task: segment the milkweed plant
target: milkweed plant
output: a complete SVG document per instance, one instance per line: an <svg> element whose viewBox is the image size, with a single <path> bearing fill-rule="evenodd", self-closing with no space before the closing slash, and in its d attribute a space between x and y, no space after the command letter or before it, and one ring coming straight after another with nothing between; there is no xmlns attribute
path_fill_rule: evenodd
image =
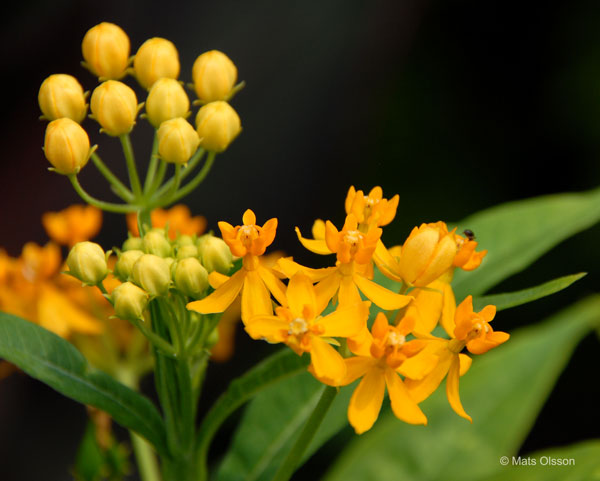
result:
<svg viewBox="0 0 600 481"><path fill-rule="evenodd" d="M66 177L85 204L45 214L42 221L51 241L43 247L29 242L17 259L0 250L0 350L4 374L14 365L88 408L90 423L71 471L77 480L122 479L131 471L127 448L113 436L111 420L131 431L130 446L143 481L201 481L211 479L289 479L310 455L348 424L355 433L325 479L399 479L412 469L417 479L482 479L503 471L495 456L515 454L534 415L578 339L591 329L598 317L599 299L587 299L553 321L510 335L497 311L529 302L565 288L584 274L568 275L519 292L484 295L495 284L526 267L561 240L599 221L600 192L556 195L499 206L458 223L426 222L414 227L406 239L382 241L383 230L396 219L400 196L376 186L349 186L346 198L338 201L346 216L343 224L317 219L312 227L295 228L298 240L307 251L330 258L330 267L312 268L270 248L277 234L278 219L252 209L252 199L239 207L240 217L218 222L219 233L205 232L206 220L178 202L198 189L222 154L242 131L240 118L231 104L242 88L236 67L226 54L215 50L201 54L193 64L190 85L181 82L178 50L168 39L150 38L130 57L130 38L119 26L103 22L87 31L82 43L83 65L100 82L89 97L74 76L54 73L42 82L38 99L46 129L43 151L53 171ZM236 324L239 319L250 339L283 346L232 383L207 412L197 410L207 372L212 364L231 357ZM89 113L107 142L120 142L129 180L120 180L111 169L117 160L105 161L81 124ZM105 247L90 241L101 229L102 211L125 214L129 232L120 246ZM211 442L226 418L251 399L226 452L218 460L211 457ZM121 203L108 202L91 196L80 183L79 173L92 161ZM130 135L138 122L149 122L156 132L149 162L136 161ZM473 472L434 472L440 450L477 467ZM157 402L139 392L140 378L152 373ZM148 94L141 104L128 80L135 80ZM70 249L63 262L60 245ZM368 462L376 453L383 461Z"/></svg>

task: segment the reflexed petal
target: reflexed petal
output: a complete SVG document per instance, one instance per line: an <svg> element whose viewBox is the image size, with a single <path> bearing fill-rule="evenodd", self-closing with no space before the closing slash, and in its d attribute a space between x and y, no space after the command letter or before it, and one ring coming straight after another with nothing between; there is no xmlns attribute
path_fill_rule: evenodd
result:
<svg viewBox="0 0 600 481"><path fill-rule="evenodd" d="M344 359L347 370L346 375L340 383L340 386L344 386L353 382L357 379L363 376L366 372L377 364L379 360L369 357L357 356Z"/></svg>
<svg viewBox="0 0 600 481"><path fill-rule="evenodd" d="M301 233L298 227L296 227L296 233L299 240L306 249L317 254L323 255L327 255L332 254L332 251L328 248L324 238L320 239L309 239L302 237Z"/></svg>
<svg viewBox="0 0 600 481"><path fill-rule="evenodd" d="M242 269L235 273L232 277L211 294L205 298L200 300L188 303L186 307L191 310L204 314L217 313L223 312L235 299L243 287L247 270Z"/></svg>
<svg viewBox="0 0 600 481"><path fill-rule="evenodd" d="M324 379L327 384L338 385L346 374L346 366L342 357L332 346L317 336L313 336L311 340L311 347L310 351L312 368L314 376L318 379Z"/></svg>
<svg viewBox="0 0 600 481"><path fill-rule="evenodd" d="M313 223L312 232L313 238L319 240L324 240L325 238L325 223L322 219L318 219Z"/></svg>
<svg viewBox="0 0 600 481"><path fill-rule="evenodd" d="M438 365L440 357L431 350L426 348L417 354L407 359L398 367L397 371L407 378L416 381L421 380L435 369Z"/></svg>
<svg viewBox="0 0 600 481"><path fill-rule="evenodd" d="M272 303L269 292L259 275L257 271L247 271L242 292L242 321L246 322L253 317L260 315L273 315L273 310Z"/></svg>
<svg viewBox="0 0 600 481"><path fill-rule="evenodd" d="M456 302L452 287L450 283L442 282L443 288L443 300L442 315L440 321L440 323L450 337L454 337L455 321Z"/></svg>
<svg viewBox="0 0 600 481"><path fill-rule="evenodd" d="M453 410L462 417L472 422L472 419L465 411L460 400L459 393L459 385L460 363L458 356L453 356L446 382L446 391L448 400Z"/></svg>
<svg viewBox="0 0 600 481"><path fill-rule="evenodd" d="M276 316L255 316L245 323L245 331L255 340L263 338L270 342L283 342L285 338L284 334L289 330L289 323Z"/></svg>
<svg viewBox="0 0 600 481"><path fill-rule="evenodd" d="M470 369L472 362L472 360L468 355L460 353L459 355L460 367L460 376L463 376Z"/></svg>
<svg viewBox="0 0 600 481"><path fill-rule="evenodd" d="M230 277L220 273L216 271L214 271L209 274L208 279L211 286L215 289L219 288L222 285L230 279Z"/></svg>
<svg viewBox="0 0 600 481"><path fill-rule="evenodd" d="M294 316L299 318L303 316L303 311L305 306L308 306L314 314L316 310L316 299L314 287L309 278L303 272L297 272L291 279L287 288L287 298L291 312Z"/></svg>
<svg viewBox="0 0 600 481"><path fill-rule="evenodd" d="M445 348L441 352L436 353L439 357L438 363L430 373L420 380L416 380L406 379L405 384L412 398L418 403L429 397L437 388L448 372L451 362L454 357L450 351ZM405 363L414 359L431 353L431 351L423 350L422 352L406 361ZM405 367L403 364L400 368L402 373Z"/></svg>
<svg viewBox="0 0 600 481"><path fill-rule="evenodd" d="M342 278L337 272L333 272L328 276L326 277L317 284L315 286L315 291L317 306L317 312L319 313L323 312L337 292Z"/></svg>
<svg viewBox="0 0 600 481"><path fill-rule="evenodd" d="M347 339L347 345L351 352L358 356L371 357L371 353L370 349L373 341L373 338L366 324L357 335Z"/></svg>
<svg viewBox="0 0 600 481"><path fill-rule="evenodd" d="M332 313L322 318L317 322L324 327L323 336L340 337L351 337L359 334L364 326L365 328L369 313L370 302L365 301L353 306L349 306L345 308L339 308Z"/></svg>
<svg viewBox="0 0 600 481"><path fill-rule="evenodd" d="M63 337L69 336L71 333L76 332L91 335L95 335L100 334L103 330L103 324L98 320L79 308L67 297L59 291L50 287L44 287L41 291L37 306L38 321L41 326Z"/></svg>
<svg viewBox="0 0 600 481"><path fill-rule="evenodd" d="M385 310L395 310L404 307L409 304L413 298L412 296L407 296L395 293L365 278L357 274L353 278L355 283L363 294L371 300L375 304Z"/></svg>
<svg viewBox="0 0 600 481"><path fill-rule="evenodd" d="M341 280L338 295L339 307L353 306L357 304L362 301L359 291L354 282L352 276L343 276Z"/></svg>
<svg viewBox="0 0 600 481"><path fill-rule="evenodd" d="M387 368L385 371L385 379L391 403L392 409L396 417L410 424L427 424L427 419L419 407L411 397L399 376L394 370Z"/></svg>
<svg viewBox="0 0 600 481"><path fill-rule="evenodd" d="M427 289L418 288L410 293L415 297L413 302L407 308L406 315L414 317L416 322L414 331L421 334L428 334L435 328L442 314L443 302L443 295L439 281L435 281L427 287Z"/></svg>
<svg viewBox="0 0 600 481"><path fill-rule="evenodd" d="M293 257L279 258L276 265L276 270L282 272L286 277L291 279L296 272L301 271L308 276L313 283L321 281L338 268L332 267L318 269L314 269L303 266L293 261Z"/></svg>
<svg viewBox="0 0 600 481"><path fill-rule="evenodd" d="M280 305L287 306L286 287L284 283L279 279L275 275L270 269L259 265L257 271L259 275L265 284L268 289Z"/></svg>
<svg viewBox="0 0 600 481"><path fill-rule="evenodd" d="M379 240L376 247L373 257L374 262L382 273L387 277L398 282L403 282L403 280L399 273L400 269L399 265L394 256L390 253L381 240Z"/></svg>
<svg viewBox="0 0 600 481"><path fill-rule="evenodd" d="M385 391L385 379L383 371L376 367L367 372L355 390L351 398L348 409L348 418L350 423L358 434L368 431L374 424L379 414L381 407Z"/></svg>

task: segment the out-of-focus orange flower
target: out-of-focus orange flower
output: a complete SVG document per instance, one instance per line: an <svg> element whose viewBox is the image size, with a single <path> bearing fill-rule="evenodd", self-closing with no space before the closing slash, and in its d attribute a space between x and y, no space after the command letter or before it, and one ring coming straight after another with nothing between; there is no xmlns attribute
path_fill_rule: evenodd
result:
<svg viewBox="0 0 600 481"><path fill-rule="evenodd" d="M205 217L201 216L192 216L188 207L182 204L178 204L168 209L157 209L153 210L151 215L152 227L161 228L169 224L169 238L173 240L179 235L200 235L205 231L207 222ZM139 236L139 232L137 224L137 217L135 213L131 213L126 216L128 229L134 236Z"/></svg>
<svg viewBox="0 0 600 481"><path fill-rule="evenodd" d="M61 211L57 212L48 212L42 215L42 223L48 235L54 242L71 247L77 243L89 240L98 234L102 223L102 211L94 206L73 205Z"/></svg>

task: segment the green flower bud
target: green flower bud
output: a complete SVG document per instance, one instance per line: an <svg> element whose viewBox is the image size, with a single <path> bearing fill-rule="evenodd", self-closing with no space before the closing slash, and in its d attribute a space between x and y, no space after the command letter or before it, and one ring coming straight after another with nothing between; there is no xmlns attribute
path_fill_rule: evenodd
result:
<svg viewBox="0 0 600 481"><path fill-rule="evenodd" d="M200 263L196 258L190 257L178 261L175 270L174 279L176 287L187 296L197 299L201 297L208 287L208 272Z"/></svg>
<svg viewBox="0 0 600 481"><path fill-rule="evenodd" d="M69 253L67 260L67 265L69 269L69 274L88 285L97 285L106 278L108 271L105 253L99 244L87 241L75 244Z"/></svg>
<svg viewBox="0 0 600 481"><path fill-rule="evenodd" d="M130 280L132 275L133 266L138 259L145 253L140 250L127 250L120 254L114 268L114 274L117 278L123 282Z"/></svg>
<svg viewBox="0 0 600 481"><path fill-rule="evenodd" d="M219 339L219 334L218 329L216 326L209 335L206 342L205 346L208 350L214 346L218 343Z"/></svg>
<svg viewBox="0 0 600 481"><path fill-rule="evenodd" d="M222 239L209 234L199 237L198 243L199 257L202 263L209 272L217 271L222 274L227 274L233 265L233 259L231 251L229 247Z"/></svg>
<svg viewBox="0 0 600 481"><path fill-rule="evenodd" d="M163 229L151 229L143 238L143 249L146 253L155 255L161 257L167 257L171 255L172 249L171 245Z"/></svg>
<svg viewBox="0 0 600 481"><path fill-rule="evenodd" d="M180 247L191 245L195 245L195 241L193 236L188 235L179 235L175 241L176 245Z"/></svg>
<svg viewBox="0 0 600 481"><path fill-rule="evenodd" d="M165 259L151 254L143 254L135 263L133 267L133 276L134 282L150 294L154 296L159 296L167 294L171 280L169 265Z"/></svg>
<svg viewBox="0 0 600 481"><path fill-rule="evenodd" d="M115 315L119 318L125 320L135 320L142 319L143 312L147 308L149 297L147 293L142 289L130 282L125 282L114 289L112 296L115 311Z"/></svg>
<svg viewBox="0 0 600 481"><path fill-rule="evenodd" d="M180 247L177 251L177 259L183 259L191 257L198 257L199 252L197 247L194 245L187 245Z"/></svg>
<svg viewBox="0 0 600 481"><path fill-rule="evenodd" d="M142 238L138 237L130 237L123 243L122 247L122 251L135 250L144 250Z"/></svg>

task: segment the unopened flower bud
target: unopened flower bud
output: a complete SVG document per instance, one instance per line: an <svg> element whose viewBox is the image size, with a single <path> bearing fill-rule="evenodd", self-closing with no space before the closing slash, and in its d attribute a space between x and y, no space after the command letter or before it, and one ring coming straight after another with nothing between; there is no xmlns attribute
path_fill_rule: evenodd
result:
<svg viewBox="0 0 600 481"><path fill-rule="evenodd" d="M124 282L130 280L132 277L133 266L138 259L145 253L140 250L128 250L123 252L119 255L118 259L114 267L114 275L120 280Z"/></svg>
<svg viewBox="0 0 600 481"><path fill-rule="evenodd" d="M171 245L163 229L153 229L144 235L143 240L143 249L146 253L155 255L161 257L167 257L171 255L172 249Z"/></svg>
<svg viewBox="0 0 600 481"><path fill-rule="evenodd" d="M143 312L147 308L149 296L144 290L130 282L125 282L114 289L112 293L112 298L116 316L121 319L126 320L137 320L142 319Z"/></svg>
<svg viewBox="0 0 600 481"><path fill-rule="evenodd" d="M122 247L122 251L137 250L142 250L144 249L143 244L143 240L139 237L130 237L123 243Z"/></svg>
<svg viewBox="0 0 600 481"><path fill-rule="evenodd" d="M241 122L237 113L227 102L221 101L216 101L207 104L200 109L196 117L196 124L197 132L201 140L201 146L210 151L221 152L225 150L241 131Z"/></svg>
<svg viewBox="0 0 600 481"><path fill-rule="evenodd" d="M232 254L230 248L222 239L209 234L199 237L198 244L200 260L209 273L210 272L216 271L222 274L227 274L230 270L232 266Z"/></svg>
<svg viewBox="0 0 600 481"><path fill-rule="evenodd" d="M143 254L135 263L133 267L133 276L134 282L150 294L154 296L158 296L165 295L168 291L171 280L169 265L165 259L151 254Z"/></svg>
<svg viewBox="0 0 600 481"><path fill-rule="evenodd" d="M90 29L84 37L82 44L82 53L85 61L84 66L90 70L93 74L103 79L120 79L125 75L129 60L130 50L130 41L127 35L121 28L114 24L106 22L103 22Z"/></svg>
<svg viewBox="0 0 600 481"><path fill-rule="evenodd" d="M158 151L161 158L167 162L178 164L183 164L187 162L196 151L200 142L198 134L190 124L184 118L176 118L163 122L158 130Z"/></svg>
<svg viewBox="0 0 600 481"><path fill-rule="evenodd" d="M66 175L73 174L77 174L87 162L91 153L90 147L89 138L85 130L76 122L68 118L60 118L49 123L46 129L44 149L45 156L57 172Z"/></svg>
<svg viewBox="0 0 600 481"><path fill-rule="evenodd" d="M215 327L211 332L208 337L205 346L208 350L209 349L216 345L219 341L220 335L219 337L218 327Z"/></svg>
<svg viewBox="0 0 600 481"><path fill-rule="evenodd" d="M195 245L195 241L193 236L187 235L180 235L176 238L175 242L178 247L188 246L191 245Z"/></svg>
<svg viewBox="0 0 600 481"><path fill-rule="evenodd" d="M176 48L174 44L168 40L156 37L148 40L141 45L136 54L133 62L133 66L136 78L142 87L149 89L159 78L168 78L175 79L178 77L180 69L179 56Z"/></svg>
<svg viewBox="0 0 600 481"><path fill-rule="evenodd" d="M103 131L112 136L118 136L129 133L135 124L135 120L139 109L135 93L130 87L123 83L115 80L109 80L99 85L94 91L91 98L91 109L93 118L97 120L102 127Z"/></svg>
<svg viewBox="0 0 600 481"><path fill-rule="evenodd" d="M79 123L84 119L87 111L87 106L83 89L75 77L65 74L54 74L46 78L42 84L38 94L38 99L39 105L44 117L49 120L53 120L66 117Z"/></svg>
<svg viewBox="0 0 600 481"><path fill-rule="evenodd" d="M190 257L198 257L198 248L194 245L186 245L178 248L177 253L177 259L184 259Z"/></svg>
<svg viewBox="0 0 600 481"><path fill-rule="evenodd" d="M237 69L233 62L224 53L215 50L204 53L198 57L194 63L192 71L192 77L196 93L199 99L205 102L210 102L218 100L227 100L234 86L237 79Z"/></svg>
<svg viewBox="0 0 600 481"><path fill-rule="evenodd" d="M207 271L196 258L190 257L178 261L175 269L174 280L176 287L187 296L194 298L199 298L205 292L208 287L208 273Z"/></svg>
<svg viewBox="0 0 600 481"><path fill-rule="evenodd" d="M188 116L190 104L189 99L181 83L176 80L169 78L161 78L152 85L145 103L146 115L150 123L157 129L164 121L179 117L184 117Z"/></svg>
<svg viewBox="0 0 600 481"><path fill-rule="evenodd" d="M108 274L108 270L105 253L100 245L88 241L75 244L69 253L66 263L69 269L69 274L88 285L96 285L105 279Z"/></svg>

